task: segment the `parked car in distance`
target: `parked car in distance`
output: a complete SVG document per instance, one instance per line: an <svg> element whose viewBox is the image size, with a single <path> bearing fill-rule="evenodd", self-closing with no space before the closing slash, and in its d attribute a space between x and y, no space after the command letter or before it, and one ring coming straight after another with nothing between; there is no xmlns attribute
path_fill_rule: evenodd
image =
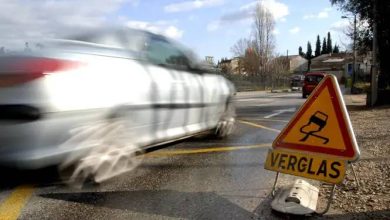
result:
<svg viewBox="0 0 390 220"><path fill-rule="evenodd" d="M163 36L145 31L125 28L97 30L65 39L57 39L39 42L40 47L32 48L28 51L12 52L0 55L0 164L22 168L33 169L60 164L67 160L77 162L78 159L100 147L96 152L101 154L114 145L127 147L136 146L141 149L196 135L208 131L213 131L219 136L227 136L231 130L235 115L233 101L235 90L233 84L222 76L208 72L193 55L190 51L178 43ZM127 155L126 151L117 155ZM100 158L105 158L110 155L104 155Z"/></svg>
<svg viewBox="0 0 390 220"><path fill-rule="evenodd" d="M324 72L308 72L310 73L306 73L304 79L302 90L302 98L306 98L307 96L311 94L311 93L319 83L324 77L327 74Z"/></svg>
<svg viewBox="0 0 390 220"><path fill-rule="evenodd" d="M296 74L298 75L293 75L291 78L291 90L294 91L298 91L302 89L304 79L304 75L300 75Z"/></svg>

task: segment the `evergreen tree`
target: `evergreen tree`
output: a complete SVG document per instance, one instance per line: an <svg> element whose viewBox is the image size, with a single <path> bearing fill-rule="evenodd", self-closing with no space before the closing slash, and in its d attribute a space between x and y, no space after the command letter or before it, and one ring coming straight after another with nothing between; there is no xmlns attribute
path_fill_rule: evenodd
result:
<svg viewBox="0 0 390 220"><path fill-rule="evenodd" d="M333 49L333 53L339 53L339 49L338 45L335 44L334 48Z"/></svg>
<svg viewBox="0 0 390 220"><path fill-rule="evenodd" d="M310 71L311 66L312 50L311 44L310 41L308 41L307 46L306 59L308 59L308 67L307 71Z"/></svg>
<svg viewBox="0 0 390 220"><path fill-rule="evenodd" d="M315 54L314 56L316 57L320 55L321 55L321 44L320 37L321 36L317 35L317 39L316 43Z"/></svg>
<svg viewBox="0 0 390 220"><path fill-rule="evenodd" d="M327 53L332 53L332 48L333 50L332 43L330 32L328 32L327 45Z"/></svg>
<svg viewBox="0 0 390 220"><path fill-rule="evenodd" d="M323 40L321 54L326 54L327 52L327 48L326 39L325 36Z"/></svg>
<svg viewBox="0 0 390 220"><path fill-rule="evenodd" d="M306 59L310 60L312 57L312 49L310 41L308 41L307 46Z"/></svg>
<svg viewBox="0 0 390 220"><path fill-rule="evenodd" d="M305 54L304 54L301 46L299 46L299 55L303 57L305 57Z"/></svg>

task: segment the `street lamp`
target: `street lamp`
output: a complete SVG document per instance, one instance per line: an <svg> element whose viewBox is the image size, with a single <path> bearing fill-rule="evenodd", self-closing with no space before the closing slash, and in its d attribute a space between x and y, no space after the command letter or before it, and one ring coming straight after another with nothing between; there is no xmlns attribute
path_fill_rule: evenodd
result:
<svg viewBox="0 0 390 220"><path fill-rule="evenodd" d="M356 34L357 36L356 31L357 22L356 13L354 15L354 23L353 40L353 60L352 79L351 92L352 94L354 90L353 90L356 78ZM347 19L351 17L343 16L340 18Z"/></svg>

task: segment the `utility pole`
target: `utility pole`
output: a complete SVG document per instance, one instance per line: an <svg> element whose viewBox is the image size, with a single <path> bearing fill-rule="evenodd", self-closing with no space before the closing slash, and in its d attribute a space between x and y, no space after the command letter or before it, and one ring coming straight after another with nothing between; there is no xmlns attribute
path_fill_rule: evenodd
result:
<svg viewBox="0 0 390 220"><path fill-rule="evenodd" d="M351 93L354 93L354 87L356 79L356 34L357 36L356 29L357 24L356 11L354 14L354 25L353 42L353 67L352 72L353 70L352 77L352 82L351 89Z"/></svg>
<svg viewBox="0 0 390 220"><path fill-rule="evenodd" d="M357 26L357 19L356 12L354 12L354 22L353 39L353 57L352 74L351 92L353 95L354 91L354 86L356 79L356 46ZM340 18L347 19L351 17L343 16Z"/></svg>
<svg viewBox="0 0 390 220"><path fill-rule="evenodd" d="M377 37L377 5L376 0L373 0L374 5L373 8L373 13L374 17L373 22L373 44L372 59L371 78L371 93L369 98L367 98L367 102L369 99L368 105L372 107L373 106L374 106L377 100L377 77L378 75L377 70L378 72L377 55L378 46Z"/></svg>

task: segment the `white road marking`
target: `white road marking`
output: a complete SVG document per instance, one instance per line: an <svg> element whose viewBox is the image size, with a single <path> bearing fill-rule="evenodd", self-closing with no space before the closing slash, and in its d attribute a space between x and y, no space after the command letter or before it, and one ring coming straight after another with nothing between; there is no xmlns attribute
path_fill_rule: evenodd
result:
<svg viewBox="0 0 390 220"><path fill-rule="evenodd" d="M248 98L240 99L236 99L236 101L241 102L256 101L272 101L272 99L268 98L258 97L260 98Z"/></svg>
<svg viewBox="0 0 390 220"><path fill-rule="evenodd" d="M276 98L291 97L299 96L298 95L298 93L292 93L290 94L284 94L272 95L269 97Z"/></svg>
<svg viewBox="0 0 390 220"><path fill-rule="evenodd" d="M287 112L295 112L296 110L296 108L290 108L286 109L283 109L274 111L275 113L268 115L263 118L268 119L270 118L281 114Z"/></svg>

